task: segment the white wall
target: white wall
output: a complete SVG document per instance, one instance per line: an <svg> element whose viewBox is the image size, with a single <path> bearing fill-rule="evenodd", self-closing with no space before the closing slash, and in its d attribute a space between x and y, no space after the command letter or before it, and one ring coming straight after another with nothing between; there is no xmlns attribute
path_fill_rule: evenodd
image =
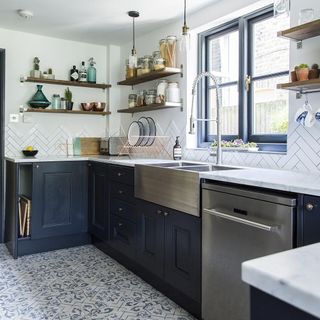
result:
<svg viewBox="0 0 320 320"><path fill-rule="evenodd" d="M6 49L6 101L5 105L6 143L6 155L20 155L20 150L27 145L33 145L39 149L39 155L56 154L65 154L64 144L67 137L84 136L105 136L108 118L100 116L49 114L43 114L27 113L28 123L23 123L20 118L20 123L9 123L9 114L18 113L20 104L27 107L27 103L36 91L36 83L19 83L20 75L28 76L33 66L33 59L36 55L41 59L40 66L42 71L46 70L51 67L57 79L69 79L69 71L73 65L79 66L82 60L87 62L88 58L93 56L97 63L97 83L108 83L110 75L106 73L108 63L107 46L102 46L84 43L63 40L26 33L0 29L0 48ZM69 87L73 93L74 109L79 109L79 102L106 101L107 91L88 88ZM65 86L44 85L43 91L50 101L53 93L64 95Z"/></svg>
<svg viewBox="0 0 320 320"><path fill-rule="evenodd" d="M229 152L224 153L224 162L232 164L272 168L281 168L302 171L320 171L320 122L310 129L299 126L294 122L293 117L299 107L303 105L303 100L296 100L295 94L291 92L290 97L289 132L288 137L288 151L286 155L258 153L254 154L249 154ZM184 102L184 111L174 110L166 110L150 112L146 115L153 117L166 135L171 137L168 147L169 153L174 143L174 137L179 134L182 138L183 146L188 146L184 150L184 157L197 160L209 160L208 150L194 150L196 138L187 134L187 125L190 109L190 97L192 81L197 71L196 45L193 45L187 60L187 65L184 57L179 57L180 61L184 62L184 78L180 80L177 76L172 78L180 81ZM262 1L242 0L240 1L222 1L203 10L189 17L189 24L195 40L197 33L246 13L251 12L273 2L268 0ZM291 70L296 64L305 63L320 63L320 45L317 38L304 41L302 50L297 50L295 43L291 42L290 57ZM181 22L165 27L137 39L138 56L151 53L158 48L158 40L170 34L181 35ZM291 0L291 26L297 25L299 12L303 8L312 7L319 15L320 5L319 0ZM142 114L138 114L133 117L126 115L121 115L121 128L126 131L131 121L139 118ZM132 45L129 43L121 47L121 60L123 65ZM125 107L127 103L127 98L130 88L121 88L121 106ZM311 94L309 99L315 110L320 108L317 104L320 94ZM149 88L156 85L156 82L137 86L133 89L137 91L141 88Z"/></svg>

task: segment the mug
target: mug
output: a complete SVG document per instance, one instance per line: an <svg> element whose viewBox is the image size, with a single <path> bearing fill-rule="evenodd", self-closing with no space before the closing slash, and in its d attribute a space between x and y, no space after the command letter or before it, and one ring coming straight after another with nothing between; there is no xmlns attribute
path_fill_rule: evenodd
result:
<svg viewBox="0 0 320 320"><path fill-rule="evenodd" d="M307 110L304 108L299 108L297 112L295 117L295 121L302 125L306 127L311 127L314 125L315 121L316 120L315 115L311 110Z"/></svg>

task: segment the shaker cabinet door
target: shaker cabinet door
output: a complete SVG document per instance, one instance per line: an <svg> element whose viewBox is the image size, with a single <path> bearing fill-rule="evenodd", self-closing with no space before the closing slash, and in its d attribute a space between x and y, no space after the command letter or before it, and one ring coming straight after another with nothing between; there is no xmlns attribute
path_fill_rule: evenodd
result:
<svg viewBox="0 0 320 320"><path fill-rule="evenodd" d="M147 270L163 278L164 260L164 216L161 207L144 201L139 201L137 208L137 219L138 223L137 227L138 233L138 240L137 261Z"/></svg>
<svg viewBox="0 0 320 320"><path fill-rule="evenodd" d="M83 162L47 162L34 164L33 169L33 186L31 216L31 237L35 239L74 234L87 231L87 194L86 190L87 176L87 164Z"/></svg>
<svg viewBox="0 0 320 320"><path fill-rule="evenodd" d="M168 283L194 300L200 302L200 289L201 277L200 273L201 263L200 258L201 247L200 243L201 237L200 231L201 229L200 218L189 215L184 213L178 212L168 209L165 213L165 279Z"/></svg>
<svg viewBox="0 0 320 320"><path fill-rule="evenodd" d="M90 233L95 236L101 240L107 240L108 236L108 228L109 212L108 211L109 195L108 165L100 163L89 163L89 179L88 183L89 205L89 219L88 228Z"/></svg>

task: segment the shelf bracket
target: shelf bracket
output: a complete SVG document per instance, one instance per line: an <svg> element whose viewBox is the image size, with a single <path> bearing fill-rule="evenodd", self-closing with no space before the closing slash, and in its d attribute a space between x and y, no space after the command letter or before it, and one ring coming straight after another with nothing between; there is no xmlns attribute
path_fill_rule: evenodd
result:
<svg viewBox="0 0 320 320"><path fill-rule="evenodd" d="M183 99L181 97L181 104L180 111L183 112Z"/></svg>
<svg viewBox="0 0 320 320"><path fill-rule="evenodd" d="M301 99L303 94L302 89L301 91L296 93L296 99Z"/></svg>
<svg viewBox="0 0 320 320"><path fill-rule="evenodd" d="M180 77L183 78L183 64L181 64L180 67L181 70Z"/></svg>
<svg viewBox="0 0 320 320"><path fill-rule="evenodd" d="M297 49L302 49L303 48L303 44L301 39L300 41L297 41L297 45L296 43L297 46Z"/></svg>

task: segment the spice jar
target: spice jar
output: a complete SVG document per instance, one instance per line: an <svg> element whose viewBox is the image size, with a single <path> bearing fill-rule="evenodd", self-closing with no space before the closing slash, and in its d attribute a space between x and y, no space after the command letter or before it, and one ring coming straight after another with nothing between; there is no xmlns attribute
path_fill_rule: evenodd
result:
<svg viewBox="0 0 320 320"><path fill-rule="evenodd" d="M129 64L129 59L127 59L126 62L126 79L132 78L137 76L137 68L133 67Z"/></svg>
<svg viewBox="0 0 320 320"><path fill-rule="evenodd" d="M153 90L148 90L148 94L147 92L145 99L146 105L151 105L156 103L156 90L152 89Z"/></svg>
<svg viewBox="0 0 320 320"><path fill-rule="evenodd" d="M152 68L152 56L145 56L142 60L142 74L150 73Z"/></svg>
<svg viewBox="0 0 320 320"><path fill-rule="evenodd" d="M176 103L180 103L181 101L180 94L180 90L179 86L177 82L169 82L166 91L166 101L169 102Z"/></svg>
<svg viewBox="0 0 320 320"><path fill-rule="evenodd" d="M166 66L169 67L175 68L176 66L176 53L177 41L177 37L175 36L169 36L167 37L166 48Z"/></svg>
<svg viewBox="0 0 320 320"><path fill-rule="evenodd" d="M139 106L143 106L146 105L145 100L145 99L147 92L146 90L141 90L143 91L140 91L137 97L137 104L138 108Z"/></svg>
<svg viewBox="0 0 320 320"><path fill-rule="evenodd" d="M137 105L137 94L129 94L128 99L128 107L131 108L136 107Z"/></svg>
<svg viewBox="0 0 320 320"><path fill-rule="evenodd" d="M53 94L52 101L52 109L61 109L61 99L59 94Z"/></svg>

